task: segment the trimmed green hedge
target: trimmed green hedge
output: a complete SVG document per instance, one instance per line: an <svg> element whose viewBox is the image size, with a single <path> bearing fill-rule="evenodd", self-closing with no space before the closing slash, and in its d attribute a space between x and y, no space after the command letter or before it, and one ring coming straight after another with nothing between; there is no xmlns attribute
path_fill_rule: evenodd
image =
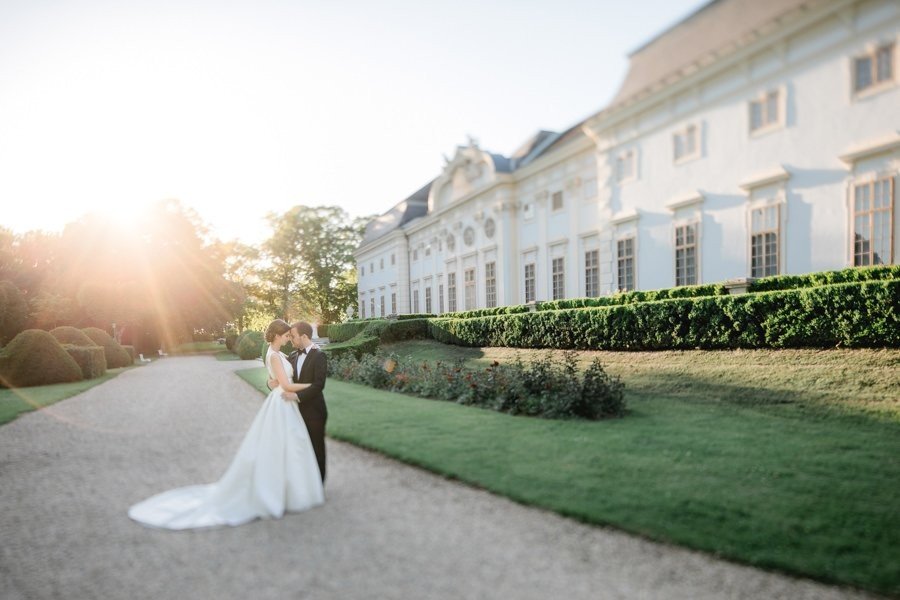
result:
<svg viewBox="0 0 900 600"><path fill-rule="evenodd" d="M352 354L355 358L359 358L364 355L374 353L380 344L380 339L376 336L358 336L349 341L334 343L330 343L322 349L330 359L334 359L347 356Z"/></svg>
<svg viewBox="0 0 900 600"><path fill-rule="evenodd" d="M363 355L374 352L380 344L415 339L421 339L430 337L428 319L420 319L358 321L347 323L331 325L329 329L332 333L331 342L324 349L330 357L336 358L352 352L357 358ZM350 339L342 337L349 333L356 332Z"/></svg>
<svg viewBox="0 0 900 600"><path fill-rule="evenodd" d="M900 280L900 265L887 265L885 266L861 267L854 267L833 271L820 272L797 276L791 275L772 276L756 280L751 284L749 289L751 293L812 287L844 283L887 280Z"/></svg>
<svg viewBox="0 0 900 600"><path fill-rule="evenodd" d="M129 366L133 364L134 360L124 348L108 334L104 330L94 327L88 327L81 330L96 344L103 347L105 352L107 369Z"/></svg>
<svg viewBox="0 0 900 600"><path fill-rule="evenodd" d="M607 350L631 350L820 347L844 346L851 347L898 347L900 341L900 280L842 284L764 293L664 300L616 306L570 309L468 319L432 319L429 323L430 336L440 342L473 346L544 347Z"/></svg>
<svg viewBox="0 0 900 600"><path fill-rule="evenodd" d="M6 387L26 387L79 381L83 379L81 368L52 335L47 331L35 329L28 329L15 336L0 354L0 383Z"/></svg>
<svg viewBox="0 0 900 600"><path fill-rule="evenodd" d="M69 344L75 346L94 346L98 345L81 330L72 326L60 326L53 329L48 332L62 344Z"/></svg>
<svg viewBox="0 0 900 600"><path fill-rule="evenodd" d="M351 339L367 328L375 320L355 320L342 323L329 325L328 329L330 342L343 342Z"/></svg>
<svg viewBox="0 0 900 600"><path fill-rule="evenodd" d="M84 346L78 346L71 344L63 344L61 345L77 364L81 370L83 379L92 379L103 375L107 372L107 367L104 348L96 345Z"/></svg>

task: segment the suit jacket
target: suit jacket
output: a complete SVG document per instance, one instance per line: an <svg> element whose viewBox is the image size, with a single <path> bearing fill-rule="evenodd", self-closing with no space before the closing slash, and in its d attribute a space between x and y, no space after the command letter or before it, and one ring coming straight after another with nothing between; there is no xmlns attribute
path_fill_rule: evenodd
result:
<svg viewBox="0 0 900 600"><path fill-rule="evenodd" d="M327 408L325 403L323 391L325 386L327 374L327 358L323 352L311 347L299 372L297 370L297 365L299 354L296 350L290 355L289 359L293 367L294 376L292 380L296 383L311 383L310 387L297 393L300 402L299 407L304 420L315 420L324 422L327 418Z"/></svg>

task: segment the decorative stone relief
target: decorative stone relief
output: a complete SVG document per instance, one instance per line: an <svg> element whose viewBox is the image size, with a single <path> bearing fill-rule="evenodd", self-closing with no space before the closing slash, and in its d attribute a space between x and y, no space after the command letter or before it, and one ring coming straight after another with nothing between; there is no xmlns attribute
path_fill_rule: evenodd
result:
<svg viewBox="0 0 900 600"><path fill-rule="evenodd" d="M485 234L488 239L492 239L494 235L495 231L495 223L492 218L488 218L484 224L484 230Z"/></svg>

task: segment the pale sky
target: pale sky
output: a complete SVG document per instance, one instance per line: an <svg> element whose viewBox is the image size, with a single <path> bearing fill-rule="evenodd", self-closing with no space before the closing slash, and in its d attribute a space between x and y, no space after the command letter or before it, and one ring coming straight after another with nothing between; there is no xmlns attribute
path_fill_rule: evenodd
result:
<svg viewBox="0 0 900 600"><path fill-rule="evenodd" d="M272 0L0 0L0 224L19 232L35 229L56 231L88 211L114 211L123 216L154 199L177 198L197 211L218 237L255 243L267 236L264 214L298 205L340 205L353 216L382 213L439 174L444 160L472 135L484 149L508 155L537 129L564 130L606 105L625 76L628 53L703 4L703 0L461 0L441 3L424 0L352 1Z"/></svg>

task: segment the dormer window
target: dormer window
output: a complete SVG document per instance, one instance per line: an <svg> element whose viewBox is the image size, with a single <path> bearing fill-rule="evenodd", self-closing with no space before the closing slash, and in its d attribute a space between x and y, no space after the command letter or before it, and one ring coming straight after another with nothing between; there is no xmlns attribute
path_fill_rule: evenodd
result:
<svg viewBox="0 0 900 600"><path fill-rule="evenodd" d="M529 202L523 205L523 218L528 221L534 217L534 207L533 203Z"/></svg>
<svg viewBox="0 0 900 600"><path fill-rule="evenodd" d="M563 191L557 191L552 194L551 201L551 207L552 211L558 211L562 210L564 206L563 197Z"/></svg>

